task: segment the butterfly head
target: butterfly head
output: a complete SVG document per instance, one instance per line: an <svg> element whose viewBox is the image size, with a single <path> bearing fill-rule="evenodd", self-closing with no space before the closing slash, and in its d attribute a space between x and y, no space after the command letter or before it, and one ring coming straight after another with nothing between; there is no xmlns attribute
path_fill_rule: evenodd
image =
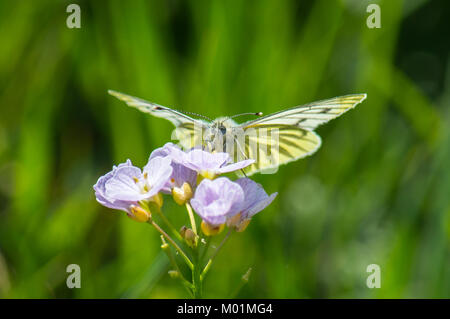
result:
<svg viewBox="0 0 450 319"><path fill-rule="evenodd" d="M225 146L224 145L227 135L231 134L232 128L238 125L234 121L227 117L222 117L212 121L209 127L205 132L204 139L207 149L219 151L224 151Z"/></svg>
<svg viewBox="0 0 450 319"><path fill-rule="evenodd" d="M212 122L210 126L209 133L210 137L219 136L223 136L227 134L231 129L233 127L237 125L234 121L227 117L222 117L212 121Z"/></svg>

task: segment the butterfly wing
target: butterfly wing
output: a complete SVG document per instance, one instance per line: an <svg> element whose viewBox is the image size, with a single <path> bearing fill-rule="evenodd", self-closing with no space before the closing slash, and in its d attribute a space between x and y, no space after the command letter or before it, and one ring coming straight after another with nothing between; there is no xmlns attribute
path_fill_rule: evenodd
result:
<svg viewBox="0 0 450 319"><path fill-rule="evenodd" d="M366 94L353 94L316 102L271 114L239 125L238 129L244 132L245 137L240 143L241 155L246 158L254 159L256 162L247 168L246 174L249 175L262 171L267 171L276 170L278 166L304 157L312 154L321 146L321 139L313 130L320 125L325 123L339 116L363 101L366 97Z"/></svg>
<svg viewBox="0 0 450 319"><path fill-rule="evenodd" d="M200 144L198 141L201 137L202 132L206 127L206 123L200 120L194 119L183 113L161 105L146 101L142 99L111 90L108 90L108 93L125 102L129 106L136 108L144 113L148 113L156 117L164 118L172 123L176 128L172 136L173 139L177 139L184 148L189 149Z"/></svg>
<svg viewBox="0 0 450 319"><path fill-rule="evenodd" d="M315 102L306 105L294 107L286 110L275 113L241 124L246 128L264 124L264 125L273 124L293 125L308 130L313 130L318 126L327 122L341 115L347 111L353 108L360 103L366 98L367 94L353 94Z"/></svg>
<svg viewBox="0 0 450 319"><path fill-rule="evenodd" d="M256 162L244 169L245 174L249 176L255 173L262 171L267 174L276 172L279 166L294 161L312 154L321 146L321 138L313 131L304 129L291 125L283 125L271 124L263 127L257 127L246 130L245 139L244 143L236 142L242 146L237 149L243 149L243 155L237 150L235 154L241 155L240 160L247 158L254 159Z"/></svg>

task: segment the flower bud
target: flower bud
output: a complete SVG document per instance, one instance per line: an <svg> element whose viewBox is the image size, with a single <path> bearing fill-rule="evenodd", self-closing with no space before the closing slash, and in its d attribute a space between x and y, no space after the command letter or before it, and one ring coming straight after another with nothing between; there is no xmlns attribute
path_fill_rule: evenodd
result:
<svg viewBox="0 0 450 319"><path fill-rule="evenodd" d="M174 279L178 278L180 277L180 273L176 270L172 270L168 271L169 276Z"/></svg>
<svg viewBox="0 0 450 319"><path fill-rule="evenodd" d="M161 249L166 251L171 248L170 247L168 244L165 240L163 235L160 236L162 242Z"/></svg>
<svg viewBox="0 0 450 319"><path fill-rule="evenodd" d="M197 244L197 240L198 236L194 233L192 229L188 228L189 229L186 229L183 236L187 244L192 248L196 247Z"/></svg>
<svg viewBox="0 0 450 319"><path fill-rule="evenodd" d="M131 212L131 214L128 214L129 217L139 222L147 222L151 217L151 213L148 211L139 206L132 205L130 208Z"/></svg>
<svg viewBox="0 0 450 319"><path fill-rule="evenodd" d="M218 234L224 230L225 224L222 224L217 226L211 225L204 221L202 221L201 226L202 232L207 236L213 236Z"/></svg>
<svg viewBox="0 0 450 319"><path fill-rule="evenodd" d="M189 183L186 182L185 181L181 187L174 187L172 190L172 194L175 202L179 205L183 205L189 200L192 198L193 194L192 188Z"/></svg>
<svg viewBox="0 0 450 319"><path fill-rule="evenodd" d="M249 278L251 274L252 270L252 268L250 267L245 274L241 277L242 281L247 282L249 281Z"/></svg>
<svg viewBox="0 0 450 319"><path fill-rule="evenodd" d="M158 208L161 208L163 205L163 197L161 193L159 193L157 194L150 199L151 202L155 204Z"/></svg>
<svg viewBox="0 0 450 319"><path fill-rule="evenodd" d="M182 237L184 238L186 230L187 230L187 227L183 225L180 229L179 234L180 232L181 237Z"/></svg>

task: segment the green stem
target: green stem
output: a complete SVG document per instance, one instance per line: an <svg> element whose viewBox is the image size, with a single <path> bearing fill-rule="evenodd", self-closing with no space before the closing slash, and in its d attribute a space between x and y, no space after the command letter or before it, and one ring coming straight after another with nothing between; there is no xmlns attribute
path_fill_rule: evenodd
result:
<svg viewBox="0 0 450 319"><path fill-rule="evenodd" d="M252 269L253 268L249 268L246 273L242 276L239 284L232 294L231 293L230 299L235 299L243 287L244 285L248 283L249 279Z"/></svg>
<svg viewBox="0 0 450 319"><path fill-rule="evenodd" d="M161 247L165 252L169 259L173 267L179 274L180 278L183 282L184 284L188 284L190 288L192 288L192 284L188 281L185 278L181 272L181 271L169 245L166 242L163 235L161 235L161 239L162 243Z"/></svg>
<svg viewBox="0 0 450 319"><path fill-rule="evenodd" d="M157 231L161 233L174 247L180 254L183 258L190 269L193 269L194 267L193 263L191 261L184 252L168 234L157 224L151 219L147 222L149 223L154 227L158 230Z"/></svg>
<svg viewBox="0 0 450 319"><path fill-rule="evenodd" d="M192 298L193 296L193 292L192 294L193 284L186 280L181 271L171 250L171 248L166 242L163 235L161 235L161 239L162 243L161 248L165 252L169 259L172 265L177 272L179 277L178 278L186 289Z"/></svg>
<svg viewBox="0 0 450 319"><path fill-rule="evenodd" d="M211 266L213 261L216 256L227 240L230 236L232 232L232 230L230 229L212 255L208 261L206 265L200 275L200 280L202 281L209 270Z"/></svg>
<svg viewBox="0 0 450 319"><path fill-rule="evenodd" d="M185 203L188 213L190 219L191 227L193 230L195 235L197 235L197 229L194 215L192 209L192 208L188 202Z"/></svg>
<svg viewBox="0 0 450 319"><path fill-rule="evenodd" d="M183 241L183 239L181 235L180 234L171 223L167 218L158 207L157 212L158 214L163 221L169 228L171 231L176 237L179 241Z"/></svg>
<svg viewBox="0 0 450 319"><path fill-rule="evenodd" d="M192 279L194 299L198 299L202 298L202 290L201 269L201 264L199 260L199 252L197 249L195 252L195 261L194 266L192 270Z"/></svg>
<svg viewBox="0 0 450 319"><path fill-rule="evenodd" d="M211 237L207 237L206 243L201 256L200 258L200 262L203 262L205 256L209 248L211 241Z"/></svg>

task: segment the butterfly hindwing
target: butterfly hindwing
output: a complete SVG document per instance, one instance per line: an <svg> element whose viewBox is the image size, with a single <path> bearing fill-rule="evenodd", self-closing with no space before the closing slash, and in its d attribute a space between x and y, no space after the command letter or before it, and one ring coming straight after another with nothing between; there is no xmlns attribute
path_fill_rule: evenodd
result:
<svg viewBox="0 0 450 319"><path fill-rule="evenodd" d="M263 125L253 128L249 128L245 133L245 138L244 149L245 155L240 157L254 159L255 163L243 170L248 177L255 173L262 171L269 173L275 172L279 166L299 159L307 156L315 152L321 146L321 139L315 132L290 125L280 125L272 124L270 125Z"/></svg>

